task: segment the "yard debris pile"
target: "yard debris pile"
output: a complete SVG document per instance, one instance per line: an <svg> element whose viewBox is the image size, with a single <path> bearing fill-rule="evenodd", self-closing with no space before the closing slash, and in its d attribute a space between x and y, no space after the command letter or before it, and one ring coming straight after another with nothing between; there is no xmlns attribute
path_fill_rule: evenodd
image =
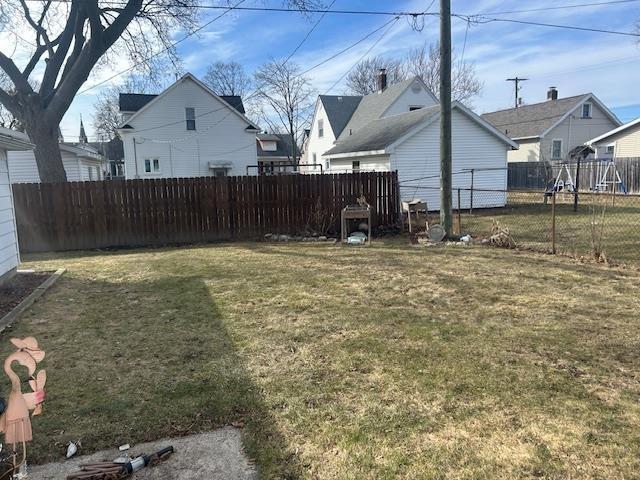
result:
<svg viewBox="0 0 640 480"><path fill-rule="evenodd" d="M266 241L277 242L323 242L336 243L337 239L333 237L325 236L327 235L310 236L306 236L283 234L276 234L268 233L263 236Z"/></svg>
<svg viewBox="0 0 640 480"><path fill-rule="evenodd" d="M489 243L499 247L512 249L516 248L516 243L510 233L509 229L500 225L500 223L496 220L494 218L492 222L491 235L489 238Z"/></svg>

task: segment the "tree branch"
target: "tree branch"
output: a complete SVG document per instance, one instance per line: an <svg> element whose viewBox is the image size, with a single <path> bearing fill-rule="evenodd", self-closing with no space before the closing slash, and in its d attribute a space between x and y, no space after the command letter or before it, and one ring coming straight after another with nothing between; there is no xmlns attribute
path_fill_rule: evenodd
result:
<svg viewBox="0 0 640 480"><path fill-rule="evenodd" d="M0 67L6 74L13 83L17 90L22 93L32 93L33 91L27 80L18 69L13 60L8 57L1 52L0 53Z"/></svg>

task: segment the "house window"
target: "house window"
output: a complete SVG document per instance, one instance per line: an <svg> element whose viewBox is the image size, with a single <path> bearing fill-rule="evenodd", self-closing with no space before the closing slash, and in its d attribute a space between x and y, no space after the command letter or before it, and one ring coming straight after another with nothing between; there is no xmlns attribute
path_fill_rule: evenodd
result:
<svg viewBox="0 0 640 480"><path fill-rule="evenodd" d="M357 172L360 171L360 161L352 161L352 170L353 172Z"/></svg>
<svg viewBox="0 0 640 480"><path fill-rule="evenodd" d="M312 163L314 164L313 166L314 170L316 167L317 159L317 155L318 154L314 153L312 155Z"/></svg>
<svg viewBox="0 0 640 480"><path fill-rule="evenodd" d="M92 181L93 179L93 168L94 167L90 166L88 168L88 173L89 181Z"/></svg>
<svg viewBox="0 0 640 480"><path fill-rule="evenodd" d="M318 136L319 138L323 138L324 134L324 124L323 119L319 119L318 122Z"/></svg>
<svg viewBox="0 0 640 480"><path fill-rule="evenodd" d="M216 177L226 177L227 175L227 168L213 168L212 171L213 176Z"/></svg>
<svg viewBox="0 0 640 480"><path fill-rule="evenodd" d="M615 150L615 145L607 145L606 148L606 154L608 154L613 155Z"/></svg>
<svg viewBox="0 0 640 480"><path fill-rule="evenodd" d="M189 130L196 130L195 112L195 108L191 107L187 107L185 110L186 124L186 129Z"/></svg>
<svg viewBox="0 0 640 480"><path fill-rule="evenodd" d="M591 118L592 108L592 104L590 103L584 103L582 106L582 118Z"/></svg>
<svg viewBox="0 0 640 480"><path fill-rule="evenodd" d="M556 139L552 140L552 159L561 159L562 157L562 139Z"/></svg>
<svg viewBox="0 0 640 480"><path fill-rule="evenodd" d="M422 106L412 105L414 106L409 106L409 111L413 111L418 110L424 107Z"/></svg>
<svg viewBox="0 0 640 480"><path fill-rule="evenodd" d="M325 160L325 170L328 171L330 170L330 160Z"/></svg>
<svg viewBox="0 0 640 480"><path fill-rule="evenodd" d="M159 159L155 158L153 159L145 159L144 162L144 169L145 173L151 174L154 173L159 173L160 171L160 166Z"/></svg>

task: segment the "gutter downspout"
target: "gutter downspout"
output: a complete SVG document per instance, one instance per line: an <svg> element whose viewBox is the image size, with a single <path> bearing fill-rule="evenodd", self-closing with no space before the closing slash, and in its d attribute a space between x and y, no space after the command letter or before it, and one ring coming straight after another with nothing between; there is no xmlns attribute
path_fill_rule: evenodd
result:
<svg viewBox="0 0 640 480"><path fill-rule="evenodd" d="M134 135L133 140L134 155L135 173L135 177L136 179L140 178L138 168L137 154L136 139Z"/></svg>

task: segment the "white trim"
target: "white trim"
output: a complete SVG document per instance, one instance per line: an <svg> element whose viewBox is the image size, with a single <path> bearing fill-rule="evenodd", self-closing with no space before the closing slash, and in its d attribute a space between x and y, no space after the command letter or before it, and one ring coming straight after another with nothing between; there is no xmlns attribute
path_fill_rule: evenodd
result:
<svg viewBox="0 0 640 480"><path fill-rule="evenodd" d="M640 118L639 118L620 126L605 133L586 142L589 145L593 144L623 131L636 125L640 123Z"/></svg>
<svg viewBox="0 0 640 480"><path fill-rule="evenodd" d="M531 140L540 139L540 136L529 136L525 137L513 137L512 140L516 141L527 140Z"/></svg>
<svg viewBox="0 0 640 480"><path fill-rule="evenodd" d="M580 118L585 119L589 119L593 118L593 106L592 102L583 102L581 108L581 113ZM584 107L588 105L589 107L589 114L588 116L584 116Z"/></svg>
<svg viewBox="0 0 640 480"><path fill-rule="evenodd" d="M34 147L29 138L26 134L2 127L0 127L0 148L4 148L8 150L17 150L19 151L32 150Z"/></svg>
<svg viewBox="0 0 640 480"><path fill-rule="evenodd" d="M399 97L405 92L417 81L419 82L435 103L435 105L439 105L439 100L427 86L423 80L420 77L416 76L407 85L407 86L396 95L396 99L383 111L379 118L384 118L387 112L396 102ZM348 124L353 116L353 113L352 116L347 123Z"/></svg>
<svg viewBox="0 0 640 480"><path fill-rule="evenodd" d="M318 95L318 97L314 111L314 113L310 127L309 140L313 135L313 127L315 123L317 113L319 104L322 103L323 109L325 113L327 122L331 130L332 135L336 138L335 132L332 124L327 113L326 107L321 99L322 95ZM329 94L324 96L330 96Z"/></svg>
<svg viewBox="0 0 640 480"><path fill-rule="evenodd" d="M621 125L621 122L594 94L590 93L585 95L575 106L567 111L562 117L543 132L539 137L543 138L551 131L560 124L568 117L576 111L584 103L590 101L596 104L609 118L613 123L619 126Z"/></svg>
<svg viewBox="0 0 640 480"><path fill-rule="evenodd" d="M341 153L337 154L321 155L321 157L325 157L325 159L335 159L356 157L371 156L380 156L387 155L388 151L384 150L377 150L354 152L349 152Z"/></svg>
<svg viewBox="0 0 640 480"><path fill-rule="evenodd" d="M199 80L191 73L187 73L141 108L125 121L123 121L117 129L121 129L126 125L131 123L134 119L153 105L162 97L163 97L187 79L190 79L208 93L219 101L250 126L259 131L260 129L258 126L223 99L217 95L208 87ZM135 128L132 129L135 133Z"/></svg>

